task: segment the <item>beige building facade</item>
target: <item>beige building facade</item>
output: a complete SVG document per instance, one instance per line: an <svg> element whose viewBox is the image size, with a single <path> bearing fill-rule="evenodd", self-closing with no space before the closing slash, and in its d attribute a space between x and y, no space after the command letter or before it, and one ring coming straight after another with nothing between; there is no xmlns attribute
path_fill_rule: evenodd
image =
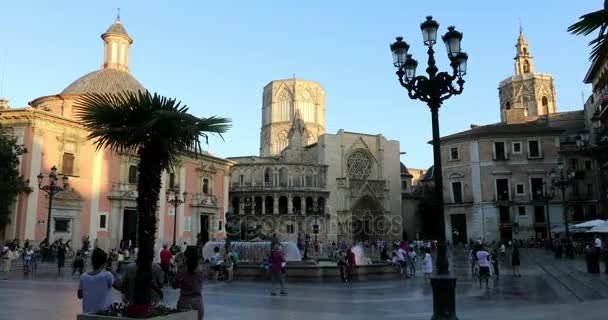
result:
<svg viewBox="0 0 608 320"><path fill-rule="evenodd" d="M581 139L581 129L585 130L585 117L583 111L557 113L555 105L555 97L551 77L534 73L525 37L520 33L517 46L516 75L500 83L499 91L501 118L502 122L483 126L472 125L468 130L441 138L444 192L446 236L455 243L480 238L505 241L512 239L546 238L549 229L563 225L563 210L565 201L569 204L568 216L570 221L583 221L597 216L597 184L593 176L594 164L587 154L580 150L576 141ZM551 172L557 169L558 162L563 162L566 170L576 171L576 178L563 200L559 190L552 187ZM525 95L512 93L522 91L535 94L529 99L522 99Z"/></svg>

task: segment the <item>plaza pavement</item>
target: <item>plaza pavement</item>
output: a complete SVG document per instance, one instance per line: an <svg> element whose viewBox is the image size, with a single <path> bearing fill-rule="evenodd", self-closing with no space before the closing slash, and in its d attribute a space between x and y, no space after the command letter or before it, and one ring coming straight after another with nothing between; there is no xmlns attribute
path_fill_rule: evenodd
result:
<svg viewBox="0 0 608 320"><path fill-rule="evenodd" d="M345 283L337 282L292 282L288 284L289 296L269 296L269 282L237 281L230 284L214 282L204 283L206 319L274 319L430 319L432 312L432 290L420 275L413 279L400 279ZM470 275L466 256L457 249L452 258L452 270L458 278L457 289L457 312L460 319L572 319L581 320L606 318L605 306L608 300L608 274L589 275L580 271L585 267L582 261L556 260L542 250L531 250L522 254L522 278L513 278L505 260L500 278L491 280L491 289L481 289ZM64 276L58 279L53 271L24 278L18 273L14 273L9 281L0 281L0 319L42 319L47 320L74 319L81 308L81 303L76 297L77 277ZM165 301L174 306L178 296L178 291L165 288ZM572 277L568 278L562 272L571 271ZM115 301L119 301L119 294L114 291Z"/></svg>

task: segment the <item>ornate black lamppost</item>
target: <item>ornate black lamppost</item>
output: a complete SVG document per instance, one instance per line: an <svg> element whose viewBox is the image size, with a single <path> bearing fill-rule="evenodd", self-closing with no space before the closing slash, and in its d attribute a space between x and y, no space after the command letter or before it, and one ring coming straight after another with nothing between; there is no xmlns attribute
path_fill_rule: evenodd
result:
<svg viewBox="0 0 608 320"><path fill-rule="evenodd" d="M64 191L69 187L68 180L68 176L63 175L61 179L64 187L59 186L58 182L57 169L54 165L48 175L49 184L43 186L44 175L41 173L37 176L39 189L46 193L49 199L48 212L46 224L47 224L46 233L46 241L50 246L50 232L51 220L52 204L54 196L58 193Z"/></svg>
<svg viewBox="0 0 608 320"><path fill-rule="evenodd" d="M575 172L571 170L564 172L563 162L558 158L558 173L554 169L551 173L552 182L553 186L561 190L563 206L563 212L565 229L566 245L566 258L573 258L573 250L570 237L569 228L569 219L567 209L566 194L565 192L567 188L573 184L575 177Z"/></svg>
<svg viewBox="0 0 608 320"><path fill-rule="evenodd" d="M550 246L552 242L551 225L549 205L549 201L554 198L554 190L553 186L549 192L547 189L547 184L545 181L543 184L543 188L542 190L538 189L536 190L537 196L537 197L545 202L546 217L547 231L547 235Z"/></svg>
<svg viewBox="0 0 608 320"><path fill-rule="evenodd" d="M416 76L416 68L418 63L408 52L409 46L400 36L390 47L400 84L407 90L409 97L426 103L430 109L432 118L434 169L433 173L435 188L434 200L435 214L438 224L438 228L436 237L438 241L437 275L430 280L433 287L433 306L434 312L433 319L456 319L455 308L455 288L456 278L449 276L449 265L448 261L443 208L443 190L438 111L444 101L454 95L462 94L464 82L463 77L466 73L468 55L461 51L461 42L463 35L452 26L448 27L448 31L442 38L447 48L447 53L452 68L451 72L438 72L435 59L433 46L436 42L439 24L429 16L421 25L424 44L428 47L428 66L426 70L428 76ZM459 87L454 86L454 81Z"/></svg>
<svg viewBox="0 0 608 320"><path fill-rule="evenodd" d="M174 217L173 240L173 247L177 246L176 245L176 237L177 217L177 210L180 205L185 203L186 198L188 194L185 190L182 194L183 196L182 200L179 198L180 188L178 184L171 189L166 190L166 199L168 203L174 206Z"/></svg>

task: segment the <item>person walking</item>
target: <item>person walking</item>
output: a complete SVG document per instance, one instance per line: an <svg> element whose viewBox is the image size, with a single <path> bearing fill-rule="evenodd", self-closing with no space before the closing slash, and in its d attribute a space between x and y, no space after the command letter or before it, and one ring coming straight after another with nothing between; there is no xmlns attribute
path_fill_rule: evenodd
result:
<svg viewBox="0 0 608 320"><path fill-rule="evenodd" d="M280 295L287 295L285 288L285 276L284 269L283 265L285 261L283 253L279 246L275 246L272 251L269 261L270 266L271 270L271 277L272 281L271 296L277 296L275 288L277 283L280 285Z"/></svg>
<svg viewBox="0 0 608 320"><path fill-rule="evenodd" d="M171 264L171 259L173 255L169 249L168 248L167 244L163 244L163 250L161 250L160 255L160 264L164 274L164 282L166 285L169 281L170 272Z"/></svg>
<svg viewBox="0 0 608 320"><path fill-rule="evenodd" d="M500 274L499 271L499 259L498 255L494 249L492 252L491 259L491 261L493 269L493 274L498 278Z"/></svg>
<svg viewBox="0 0 608 320"><path fill-rule="evenodd" d="M514 246L512 251L511 260L512 267L513 271L513 276L516 277L521 277L520 270L520 255L519 250L517 246Z"/></svg>
<svg viewBox="0 0 608 320"><path fill-rule="evenodd" d="M116 278L114 274L109 271L105 271L104 268L106 266L107 256L105 252L99 248L95 248L92 253L92 264L93 270L80 275L77 297L82 300L83 313L93 313L106 310L112 305L112 288L120 289L121 285L120 281Z"/></svg>
<svg viewBox="0 0 608 320"><path fill-rule="evenodd" d="M181 266L179 271L173 284L174 289L180 289L180 295L176 307L180 310L198 310L198 319L203 320L204 316L204 305L202 291L203 280L205 279L205 273L199 263L198 255L196 247L187 247L184 253L186 267Z"/></svg>
<svg viewBox="0 0 608 320"><path fill-rule="evenodd" d="M490 263L489 259L490 253L483 247L478 250L476 254L479 265L479 283L480 289L482 286L482 282L485 278L485 283L486 289L489 288Z"/></svg>
<svg viewBox="0 0 608 320"><path fill-rule="evenodd" d="M8 246L3 247L2 250L2 258L4 266L3 265L4 276L3 280L6 281L8 280L8 275L11 269L12 263L12 261L16 258L14 252L11 247L11 246L6 245Z"/></svg>
<svg viewBox="0 0 608 320"><path fill-rule="evenodd" d="M417 256L415 251L414 250L413 246L411 246L409 247L409 251L407 254L407 264L409 267L410 274L412 277L415 276L416 268L415 269L416 256Z"/></svg>
<svg viewBox="0 0 608 320"><path fill-rule="evenodd" d="M422 263L422 269L424 276L425 281L426 280L431 278L430 277L433 271L433 262L431 254L431 249L426 247L424 257Z"/></svg>
<svg viewBox="0 0 608 320"><path fill-rule="evenodd" d="M230 284L233 280L234 261L233 256L231 249L227 249L227 250L224 257L224 264L226 271L227 276L226 278L226 282Z"/></svg>
<svg viewBox="0 0 608 320"><path fill-rule="evenodd" d="M56 254L58 270L58 275L61 275L63 267L64 267L65 263L66 248L63 244L62 240L59 240L58 244L57 245Z"/></svg>
<svg viewBox="0 0 608 320"><path fill-rule="evenodd" d="M599 261L600 254L601 256L602 244L602 240L598 237L600 236L596 236L595 240L594 241L595 253Z"/></svg>

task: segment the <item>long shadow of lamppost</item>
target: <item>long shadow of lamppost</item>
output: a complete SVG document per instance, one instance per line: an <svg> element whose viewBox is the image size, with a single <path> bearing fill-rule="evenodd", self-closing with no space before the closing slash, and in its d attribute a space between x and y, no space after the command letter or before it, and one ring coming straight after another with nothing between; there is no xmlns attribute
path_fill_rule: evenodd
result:
<svg viewBox="0 0 608 320"><path fill-rule="evenodd" d="M390 46L393 56L393 61L400 84L406 89L410 99L419 100L426 103L430 109L432 117L432 123L434 170L433 174L435 187L434 198L434 214L438 222L438 228L436 236L438 243L438 254L436 264L437 274L431 280L433 291L433 319L457 319L455 311L455 292L456 278L450 275L445 230L445 224L443 208L443 192L439 125L438 112L443 102L452 96L462 94L464 82L463 77L466 73L468 55L461 51L462 33L456 31L453 26L448 27L448 31L442 38L446 45L452 72L438 72L435 59L433 46L436 42L439 25L430 15L421 25L424 44L428 47L428 66L426 70L428 76L416 76L416 69L418 62L408 53L409 45L400 37L396 37L397 41Z"/></svg>

